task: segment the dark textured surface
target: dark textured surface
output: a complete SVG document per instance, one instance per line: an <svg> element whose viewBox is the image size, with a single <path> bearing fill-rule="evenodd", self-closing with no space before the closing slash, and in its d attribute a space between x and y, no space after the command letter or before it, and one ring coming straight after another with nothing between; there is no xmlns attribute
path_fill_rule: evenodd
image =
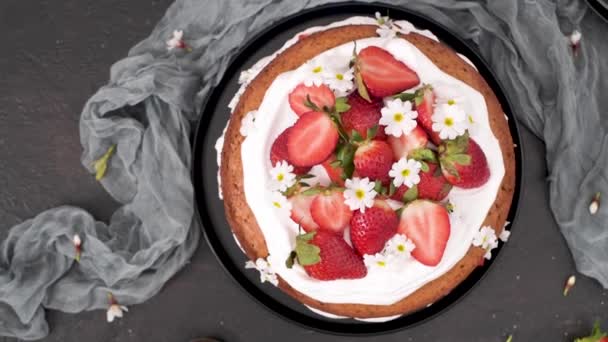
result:
<svg viewBox="0 0 608 342"><path fill-rule="evenodd" d="M48 208L63 204L78 205L90 210L98 219L107 220L117 205L81 166L78 121L81 108L88 97L107 80L111 63L127 54L128 48L147 35L169 4L169 0L93 1L89 0L37 1L3 0L0 4L0 137L0 238L6 236L9 227ZM552 217L547 203L546 172L543 144L524 129L523 138L526 166L519 220L513 228L513 235L485 279L463 300L444 314L426 323L405 331L368 340L404 341L504 341L507 334L513 333L516 341L571 341L573 336L586 334L597 317L608 325L608 293L595 281L579 276L571 295L564 298L561 294L564 280L575 271L567 248ZM52 329L46 341L187 341L198 336L211 335L227 341L311 341L350 340L309 331L286 322L259 306L229 279L206 246L202 244L191 263L170 282L159 295L144 304L131 307L125 318L108 325L103 310L70 315L49 311L47 316ZM0 338L2 342L15 341Z"/></svg>

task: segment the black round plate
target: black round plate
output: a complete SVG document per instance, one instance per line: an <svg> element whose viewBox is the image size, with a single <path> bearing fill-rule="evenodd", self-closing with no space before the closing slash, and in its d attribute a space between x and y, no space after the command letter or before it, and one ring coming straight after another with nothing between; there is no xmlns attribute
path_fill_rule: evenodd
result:
<svg viewBox="0 0 608 342"><path fill-rule="evenodd" d="M291 321L314 329L337 334L354 335L384 333L404 328L423 321L439 313L457 301L477 283L493 264L495 258L476 270L447 296L424 309L388 322L376 323L364 322L352 319L330 319L316 314L278 289L267 283L261 284L256 270L245 270L244 265L247 259L235 242L224 214L223 202L218 198L216 153L214 146L231 115L227 105L239 86L237 82L240 72L250 67L260 58L271 54L282 46L284 42L299 32L311 26L323 25L355 15L374 16L374 12L389 13L393 19L407 19L419 28L431 30L440 40L471 60L496 93L507 116L514 142L520 144L519 133L509 103L497 81L477 52L442 26L427 18L403 8L381 4L340 3L323 6L301 12L277 23L252 39L235 57L220 83L212 92L203 108L195 139L193 177L198 211L207 241L224 268L245 291L272 311ZM517 185L508 220L514 223L519 196L522 163L521 150L516 155L517 171Z"/></svg>
<svg viewBox="0 0 608 342"><path fill-rule="evenodd" d="M608 0L587 0L587 3L603 18L608 21Z"/></svg>

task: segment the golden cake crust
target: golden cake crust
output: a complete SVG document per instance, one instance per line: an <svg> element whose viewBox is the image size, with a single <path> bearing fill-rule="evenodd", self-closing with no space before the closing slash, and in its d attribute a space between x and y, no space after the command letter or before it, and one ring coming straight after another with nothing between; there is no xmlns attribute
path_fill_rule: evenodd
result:
<svg viewBox="0 0 608 342"><path fill-rule="evenodd" d="M253 260L266 257L268 253L264 237L246 201L243 190L243 168L240 149L244 138L239 132L242 119L247 113L259 107L267 89L278 75L297 68L308 60L327 50L354 40L378 36L376 32L377 26L369 25L347 25L315 33L301 40L277 56L248 86L236 107L225 135L221 166L222 189L226 216L232 230L249 258ZM462 60L450 47L415 33L400 36L417 47L421 51L443 71L469 85L483 95L487 104L491 129L498 140L503 154L505 174L496 198L483 224L494 227L497 235L501 233L509 211L515 187L515 164L514 147L508 124L499 102L491 88L474 68ZM485 253L481 248L471 246L468 252L455 266L442 276L430 282L402 300L390 305L344 304L324 303L300 293L279 277L279 288L304 304L325 312L342 316L364 318L383 317L411 313L435 302L447 294L465 279L478 267Z"/></svg>

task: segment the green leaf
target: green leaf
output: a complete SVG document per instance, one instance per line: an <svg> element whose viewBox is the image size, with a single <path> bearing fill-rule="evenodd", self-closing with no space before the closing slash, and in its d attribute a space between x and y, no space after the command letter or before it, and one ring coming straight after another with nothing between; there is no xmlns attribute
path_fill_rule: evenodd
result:
<svg viewBox="0 0 608 342"><path fill-rule="evenodd" d="M512 342L513 338L513 336L511 335L509 335L506 341L507 342Z"/></svg>
<svg viewBox="0 0 608 342"><path fill-rule="evenodd" d="M314 176L316 175L309 174L306 174L298 176L299 179L308 179L316 177Z"/></svg>
<svg viewBox="0 0 608 342"><path fill-rule="evenodd" d="M355 81L359 95L364 99L369 102L371 102L371 99L364 82L361 73L360 74L359 63L358 58L356 52L356 41L353 50L353 59L354 63L353 64Z"/></svg>
<svg viewBox="0 0 608 342"><path fill-rule="evenodd" d="M375 182L374 189L376 192L377 193L381 193L382 189L382 182L380 180L376 180Z"/></svg>
<svg viewBox="0 0 608 342"><path fill-rule="evenodd" d="M404 102L409 101L413 101L416 97L417 96L416 93L402 93L394 95L393 94L393 98L402 100Z"/></svg>
<svg viewBox="0 0 608 342"><path fill-rule="evenodd" d="M354 156L356 149L352 144L346 143L338 146L338 151L336 157L341 163L343 171L342 178L347 179L351 177L354 170Z"/></svg>
<svg viewBox="0 0 608 342"><path fill-rule="evenodd" d="M462 165L470 165L471 163L471 157L467 154L463 154L465 153L461 154L454 154L447 157L449 160L455 163Z"/></svg>
<svg viewBox="0 0 608 342"><path fill-rule="evenodd" d="M377 124L372 127L367 129L366 135L366 139L368 140L372 140L376 136L378 129L379 126Z"/></svg>
<svg viewBox="0 0 608 342"><path fill-rule="evenodd" d="M336 98L335 109L336 112L338 113L342 113L347 111L351 108L347 101L347 98L345 97L338 97L340 98Z"/></svg>
<svg viewBox="0 0 608 342"><path fill-rule="evenodd" d="M289 255L285 262L285 264L288 269L290 269L293 267L296 256L297 258L297 253L294 251L292 251Z"/></svg>
<svg viewBox="0 0 608 342"><path fill-rule="evenodd" d="M574 341L577 342L599 342L603 337L607 337L608 335L606 332L602 332L600 328L600 324L599 320L597 320L594 325L593 329L590 336L579 338Z"/></svg>
<svg viewBox="0 0 608 342"><path fill-rule="evenodd" d="M393 196L394 192L395 194L396 188L393 182L391 181L389 186L388 197Z"/></svg>
<svg viewBox="0 0 608 342"><path fill-rule="evenodd" d="M330 165L331 167L336 168L341 166L342 165L342 161L340 160L335 160L330 163Z"/></svg>
<svg viewBox="0 0 608 342"><path fill-rule="evenodd" d="M96 174L96 180L99 181L104 177L107 170L108 162L111 157L115 151L116 145L113 145L109 147L109 148L102 157L93 162L93 166L95 170Z"/></svg>
<svg viewBox="0 0 608 342"><path fill-rule="evenodd" d="M423 161L419 162L421 163L421 171L423 172L427 172L429 171L429 167L427 163Z"/></svg>
<svg viewBox="0 0 608 342"><path fill-rule="evenodd" d="M321 111L319 107L314 103L311 100L309 94L306 95L306 99L304 102L305 106L313 110L314 111Z"/></svg>
<svg viewBox="0 0 608 342"><path fill-rule="evenodd" d="M400 208L396 210L395 211L395 212L399 218L401 215L401 214L403 211L405 207L405 206Z"/></svg>
<svg viewBox="0 0 608 342"><path fill-rule="evenodd" d="M402 200L404 203L408 203L418 198L418 190L417 185L414 185L414 186L408 189L404 194Z"/></svg>
<svg viewBox="0 0 608 342"><path fill-rule="evenodd" d="M310 187L310 185L308 183L304 182L299 182L299 185L305 187Z"/></svg>
<svg viewBox="0 0 608 342"><path fill-rule="evenodd" d="M322 189L314 187L315 188L310 188L302 192L301 194L307 196L316 195L322 192Z"/></svg>
<svg viewBox="0 0 608 342"><path fill-rule="evenodd" d="M360 142L364 141L364 138L360 135L358 131L354 130L353 130L351 134L353 142Z"/></svg>
<svg viewBox="0 0 608 342"><path fill-rule="evenodd" d="M435 153L433 150L426 148L418 148L413 150L408 154L410 158L412 158L419 161L427 161L435 163L437 162L437 158Z"/></svg>
<svg viewBox="0 0 608 342"><path fill-rule="evenodd" d="M448 201L445 205L446 210L450 213L453 213L454 209L454 205L450 202Z"/></svg>
<svg viewBox="0 0 608 342"><path fill-rule="evenodd" d="M313 265L321 261L320 254L319 256L320 251L319 247L310 243L316 233L315 231L305 234L298 235L296 238L296 244L295 251L297 258L298 263L303 266Z"/></svg>

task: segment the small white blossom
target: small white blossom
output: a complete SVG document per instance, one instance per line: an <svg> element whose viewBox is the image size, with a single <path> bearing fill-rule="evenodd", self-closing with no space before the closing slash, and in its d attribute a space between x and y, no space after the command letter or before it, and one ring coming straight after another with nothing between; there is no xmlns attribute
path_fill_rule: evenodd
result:
<svg viewBox="0 0 608 342"><path fill-rule="evenodd" d="M292 208L292 204L284 195L277 191L274 191L271 196L271 202L272 206L281 212L286 213L290 213Z"/></svg>
<svg viewBox="0 0 608 342"><path fill-rule="evenodd" d="M367 268L387 268L389 265L390 257L386 255L381 253L378 253L374 255L367 255L369 254L364 255L364 263Z"/></svg>
<svg viewBox="0 0 608 342"><path fill-rule="evenodd" d="M125 306L117 304L119 303L115 303L110 305L110 306L107 310L107 322L113 322L115 318L122 318L123 316L123 312L128 312L128 308Z"/></svg>
<svg viewBox="0 0 608 342"><path fill-rule="evenodd" d="M241 122L240 133L242 136L246 137L255 127L255 121L257 113L258 112L254 110L247 113L243 118Z"/></svg>
<svg viewBox="0 0 608 342"><path fill-rule="evenodd" d="M374 199L377 193L374 189L375 183L370 181L369 178L365 178L361 179L356 177L352 179L347 179L345 183L346 190L344 192L345 204L347 204L351 210L359 210L365 213L365 209L373 206Z"/></svg>
<svg viewBox="0 0 608 342"><path fill-rule="evenodd" d="M183 31L181 30L174 30L173 33L172 37L166 42L167 46L167 50L170 51L174 49L175 48L186 48L186 45L183 40Z"/></svg>
<svg viewBox="0 0 608 342"><path fill-rule="evenodd" d="M72 241L75 247L80 247L82 242L81 243L81 239L79 235L77 234L75 234Z"/></svg>
<svg viewBox="0 0 608 342"><path fill-rule="evenodd" d="M343 70L337 69L333 69L327 70L323 73L323 77L324 81L334 92L337 97L347 96L354 88L354 74L352 68L344 68Z"/></svg>
<svg viewBox="0 0 608 342"><path fill-rule="evenodd" d="M578 45L582 37L582 35L580 31L576 30L574 30L569 37L570 43L573 45Z"/></svg>
<svg viewBox="0 0 608 342"><path fill-rule="evenodd" d="M419 173L422 166L420 162L416 160L412 159L407 159L404 157L397 162L393 164L391 169L389 172L389 176L393 179L393 183L396 187L400 187L401 185L405 185L410 188L420 182L420 178Z"/></svg>
<svg viewBox="0 0 608 342"><path fill-rule="evenodd" d="M498 245L497 237L493 228L489 226L482 226L473 239L472 244L485 250L486 252L484 257L489 260L491 259L491 250L497 247Z"/></svg>
<svg viewBox="0 0 608 342"><path fill-rule="evenodd" d="M380 38L389 39L395 38L397 35L397 31L392 27L390 27L386 25L380 25L376 30L376 32Z"/></svg>
<svg viewBox="0 0 608 342"><path fill-rule="evenodd" d="M379 122L380 124L385 126L385 133L399 138L402 134L408 135L417 125L416 119L418 115L416 111L412 109L412 103L409 101L404 102L400 99L394 99L386 102L385 106L381 110L382 117Z"/></svg>
<svg viewBox="0 0 608 342"><path fill-rule="evenodd" d="M280 161L272 168L271 168L269 172L271 177L271 190L285 191L294 184L296 180L296 176L294 172L294 167L285 161Z"/></svg>
<svg viewBox="0 0 608 342"><path fill-rule="evenodd" d="M255 269L259 271L260 275L260 280L262 283L269 282L275 286L279 285L278 284L278 279L276 274L269 263L263 258L258 258L255 262L251 261L247 261L244 268L251 269Z"/></svg>
<svg viewBox="0 0 608 342"><path fill-rule="evenodd" d="M449 102L436 106L435 111L431 118L433 122L432 127L433 131L438 132L441 139L453 139L460 135L464 134L467 127L466 120L466 115L462 107L454 102Z"/></svg>
<svg viewBox="0 0 608 342"><path fill-rule="evenodd" d="M390 16L382 16L380 12L376 11L378 12L375 12L375 17L378 25L388 25L392 23L392 20L388 17Z"/></svg>
<svg viewBox="0 0 608 342"><path fill-rule="evenodd" d="M386 243L385 252L387 254L396 256L401 257L410 257L411 253L415 248L415 246L413 242L403 234L396 234Z"/></svg>
<svg viewBox="0 0 608 342"><path fill-rule="evenodd" d="M320 64L316 61L310 61L305 64L304 68L306 73L306 77L303 83L307 86L320 86L324 81L324 75L331 71L327 67Z"/></svg>
<svg viewBox="0 0 608 342"><path fill-rule="evenodd" d="M511 232L505 228L504 227L501 233L500 232L499 239L503 242L507 242L511 234Z"/></svg>
<svg viewBox="0 0 608 342"><path fill-rule="evenodd" d="M600 204L600 199L601 195L599 192L595 194L589 206L589 211L591 215L595 215L598 212Z"/></svg>

